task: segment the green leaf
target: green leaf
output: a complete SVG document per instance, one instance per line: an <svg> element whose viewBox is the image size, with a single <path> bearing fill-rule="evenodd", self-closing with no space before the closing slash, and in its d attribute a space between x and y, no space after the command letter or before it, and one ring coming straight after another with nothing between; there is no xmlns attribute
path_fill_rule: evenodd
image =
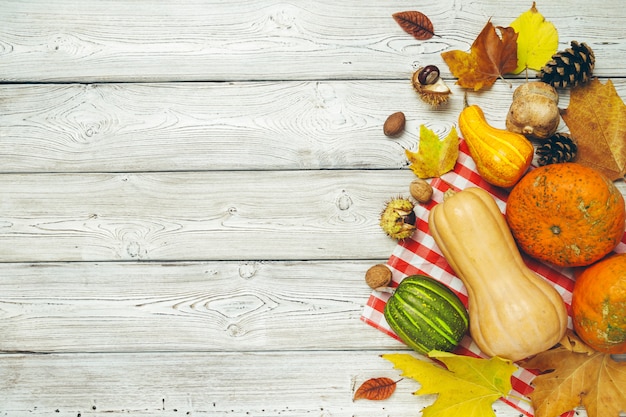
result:
<svg viewBox="0 0 626 417"><path fill-rule="evenodd" d="M420 125L420 136L417 153L405 150L406 155L410 163L411 170L420 178L431 178L438 177L453 169L457 160L459 151L459 139L456 129L453 127L448 135L441 141L437 134L424 125Z"/></svg>
<svg viewBox="0 0 626 417"><path fill-rule="evenodd" d="M493 402L507 395L512 389L511 376L518 369L511 361L495 357L490 359L474 358L446 352L432 351L428 356L442 362L446 365L447 369L433 363L421 360L410 354L384 354L383 358L393 363L395 368L402 370L402 375L418 381L422 387L414 394L438 394L437 398L433 404L422 410L423 417L453 417L457 416L472 417L478 417L495 416L492 407Z"/></svg>
<svg viewBox="0 0 626 417"><path fill-rule="evenodd" d="M509 25L518 33L517 44L517 50L518 62L517 67L514 73L517 74L523 71L527 68L535 70L540 70L551 58L557 51L558 45L558 32L554 25L550 22L545 20L544 16L539 13L534 2L531 9L523 13L514 21Z"/></svg>

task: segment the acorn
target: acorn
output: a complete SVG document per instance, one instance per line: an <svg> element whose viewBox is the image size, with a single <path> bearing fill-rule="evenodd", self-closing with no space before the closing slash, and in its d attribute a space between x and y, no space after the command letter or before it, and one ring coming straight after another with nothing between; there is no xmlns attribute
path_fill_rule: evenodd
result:
<svg viewBox="0 0 626 417"><path fill-rule="evenodd" d="M434 65L427 65L429 66L422 67L415 71L412 77L412 83L413 87L418 93L421 99L432 106L436 107L447 102L451 91L447 85L440 76L440 72L438 67Z"/></svg>

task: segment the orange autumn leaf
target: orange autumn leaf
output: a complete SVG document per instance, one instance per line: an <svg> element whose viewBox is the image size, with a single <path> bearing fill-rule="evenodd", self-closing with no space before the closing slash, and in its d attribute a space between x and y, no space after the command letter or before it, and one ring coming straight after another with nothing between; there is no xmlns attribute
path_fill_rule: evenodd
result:
<svg viewBox="0 0 626 417"><path fill-rule="evenodd" d="M489 21L475 40L469 53L458 50L443 52L442 57L450 69L453 75L458 78L457 84L464 88L471 88L476 91L494 84L496 80L516 70L517 64L517 39L518 35L512 27L496 27Z"/></svg>
<svg viewBox="0 0 626 417"><path fill-rule="evenodd" d="M390 397L394 392L396 388L397 382L389 378L383 377L372 378L364 382L355 392L353 400L363 399L374 400L384 400Z"/></svg>
<svg viewBox="0 0 626 417"><path fill-rule="evenodd" d="M589 417L618 417L621 410L626 410L626 362L617 362L608 354L596 352L587 347L574 335L570 332L563 340L558 347L541 353L522 363L526 369L537 369L543 372L531 382L535 389L529 396L532 402L536 417L557 417L579 406L584 406Z"/></svg>
<svg viewBox="0 0 626 417"><path fill-rule="evenodd" d="M577 145L578 150L575 162L595 168L612 180L616 180L623 177L626 173L626 105L617 93L610 79L603 85L597 78L572 89L568 108L562 111L561 115Z"/></svg>

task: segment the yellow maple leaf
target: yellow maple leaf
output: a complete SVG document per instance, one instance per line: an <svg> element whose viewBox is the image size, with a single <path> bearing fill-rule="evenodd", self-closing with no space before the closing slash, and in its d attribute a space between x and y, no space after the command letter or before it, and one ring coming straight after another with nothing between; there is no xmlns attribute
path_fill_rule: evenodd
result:
<svg viewBox="0 0 626 417"><path fill-rule="evenodd" d="M514 21L510 25L518 35L517 40L517 68L513 71L516 75L527 68L535 70L540 70L551 58L558 48L558 32L554 25L550 22L545 20L544 16L539 13L534 2L531 9L523 13Z"/></svg>
<svg viewBox="0 0 626 417"><path fill-rule="evenodd" d="M438 177L453 169L458 157L459 147L459 139L456 129L453 127L447 136L441 141L437 134L424 125L420 125L420 137L418 147L418 152L413 152L405 149L405 153L410 163L411 170L420 178L431 178Z"/></svg>
<svg viewBox="0 0 626 417"><path fill-rule="evenodd" d="M433 363L421 360L410 354L383 354L383 358L393 363L395 368L403 371L402 375L418 381L422 387L414 394L438 394L437 398L434 403L422 410L422 417L451 417L455 416L476 417L496 416L491 406L493 402L508 394L512 389L511 376L518 369L511 361L495 357L488 359L467 357L447 352L433 351L428 355L446 364L447 369Z"/></svg>

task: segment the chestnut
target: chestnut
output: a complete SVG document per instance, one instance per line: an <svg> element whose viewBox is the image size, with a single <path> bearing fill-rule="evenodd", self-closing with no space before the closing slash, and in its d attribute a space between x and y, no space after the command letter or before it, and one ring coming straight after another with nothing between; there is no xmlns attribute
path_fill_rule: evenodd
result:
<svg viewBox="0 0 626 417"><path fill-rule="evenodd" d="M420 84L425 85L430 85L435 83L439 79L440 73L439 68L434 65L428 65L420 70L418 74L418 80Z"/></svg>

